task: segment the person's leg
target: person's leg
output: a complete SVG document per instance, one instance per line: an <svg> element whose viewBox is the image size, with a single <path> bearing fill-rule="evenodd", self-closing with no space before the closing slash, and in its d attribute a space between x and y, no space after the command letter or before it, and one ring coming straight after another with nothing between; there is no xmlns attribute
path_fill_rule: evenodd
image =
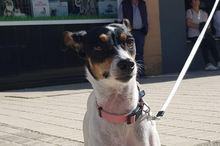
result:
<svg viewBox="0 0 220 146"><path fill-rule="evenodd" d="M216 68L217 67L219 70L220 68L220 59L218 49L217 50L216 44L210 42L209 47L211 53L214 59L217 64Z"/></svg>
<svg viewBox="0 0 220 146"><path fill-rule="evenodd" d="M209 48L208 43L206 39L203 39L202 43L201 43L200 47L202 51L202 54L205 64L206 65L210 63L209 56L209 49L208 51Z"/></svg>
<svg viewBox="0 0 220 146"><path fill-rule="evenodd" d="M210 63L208 55L209 55L208 49L208 45L206 40L204 38L200 45L200 49L202 50L202 55L206 66L208 63ZM196 41L198 37L192 37L194 38L189 38L189 40L195 44Z"/></svg>
<svg viewBox="0 0 220 146"><path fill-rule="evenodd" d="M139 74L140 76L144 76L145 74L144 60L143 59L144 49L145 37L144 33L140 30L136 30L132 31L132 32L135 39L136 53L136 61L139 65Z"/></svg>
<svg viewBox="0 0 220 146"><path fill-rule="evenodd" d="M204 40L201 42L200 48L202 52L202 54L205 64L205 70L209 71L214 70L218 70L218 68L214 66L210 63L209 56L209 45L206 39L202 39ZM197 38L198 37L193 37L195 38L190 38L190 40L194 43L196 42Z"/></svg>
<svg viewBox="0 0 220 146"><path fill-rule="evenodd" d="M207 39L203 39L201 46L202 45L201 47L203 56L203 57L205 61L206 65L205 70L208 71L214 71L219 69L219 68L214 66L210 63L209 56L209 49L211 48L210 45L209 41ZM218 56L216 59L218 60ZM215 55L216 57L216 54Z"/></svg>
<svg viewBox="0 0 220 146"><path fill-rule="evenodd" d="M209 44L209 49L216 63L217 62L218 63L220 61L217 48L216 46L217 45L210 42L208 42Z"/></svg>

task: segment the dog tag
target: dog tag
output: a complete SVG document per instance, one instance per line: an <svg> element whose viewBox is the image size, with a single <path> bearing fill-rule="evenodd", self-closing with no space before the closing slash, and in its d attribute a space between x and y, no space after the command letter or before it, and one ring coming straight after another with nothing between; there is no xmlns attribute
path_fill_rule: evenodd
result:
<svg viewBox="0 0 220 146"><path fill-rule="evenodd" d="M145 97L145 91L143 90L139 92L140 100L144 95Z"/></svg>

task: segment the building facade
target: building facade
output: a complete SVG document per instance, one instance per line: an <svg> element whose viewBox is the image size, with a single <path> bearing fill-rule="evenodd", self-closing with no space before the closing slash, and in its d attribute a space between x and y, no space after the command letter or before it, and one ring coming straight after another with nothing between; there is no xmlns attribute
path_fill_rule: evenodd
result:
<svg viewBox="0 0 220 146"><path fill-rule="evenodd" d="M62 51L62 33L65 31L70 31L89 30L94 27L108 24L114 21L117 17L117 8L121 1L94 1L95 3L84 5L85 0L65 0L59 1L37 0L5 0L0 2L0 86L0 90L36 87L37 86L43 86L81 82L85 81L84 68L85 61L77 56L73 49L69 49L66 51ZM189 54L191 46L190 42L187 42L186 34L185 15L185 10L191 5L183 0L152 0L154 1L146 0L148 10L150 26L150 31L146 37L144 51L144 60L148 75L154 75L170 73L176 73L180 72ZM209 12L215 0L201 1ZM202 64L197 65L195 60L189 70L195 70L202 69ZM11 1L13 4L13 11L10 6ZM201 60L198 51L197 59Z"/></svg>

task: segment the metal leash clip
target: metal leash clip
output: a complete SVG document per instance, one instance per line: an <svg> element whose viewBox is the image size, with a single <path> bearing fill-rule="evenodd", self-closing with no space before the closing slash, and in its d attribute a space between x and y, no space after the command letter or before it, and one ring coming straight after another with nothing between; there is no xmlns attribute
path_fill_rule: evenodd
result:
<svg viewBox="0 0 220 146"><path fill-rule="evenodd" d="M155 116L151 115L150 111L151 111L150 107L144 100L143 103L143 104L149 109L145 110L142 111L148 114L148 120L161 120L159 119L163 116L164 112L160 112L156 115L158 116ZM160 113L160 114L159 115L159 113Z"/></svg>
<svg viewBox="0 0 220 146"><path fill-rule="evenodd" d="M148 119L151 120L160 120L160 117L152 116L150 114Z"/></svg>

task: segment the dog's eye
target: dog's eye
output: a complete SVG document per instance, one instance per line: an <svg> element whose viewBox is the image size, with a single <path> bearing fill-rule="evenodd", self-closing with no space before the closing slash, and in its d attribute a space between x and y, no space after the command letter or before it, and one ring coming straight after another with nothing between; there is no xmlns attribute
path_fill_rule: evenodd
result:
<svg viewBox="0 0 220 146"><path fill-rule="evenodd" d="M132 48L134 43L134 40L133 39L129 39L127 42L127 47Z"/></svg>
<svg viewBox="0 0 220 146"><path fill-rule="evenodd" d="M102 47L98 46L95 46L94 49L96 51L102 51L103 50Z"/></svg>

